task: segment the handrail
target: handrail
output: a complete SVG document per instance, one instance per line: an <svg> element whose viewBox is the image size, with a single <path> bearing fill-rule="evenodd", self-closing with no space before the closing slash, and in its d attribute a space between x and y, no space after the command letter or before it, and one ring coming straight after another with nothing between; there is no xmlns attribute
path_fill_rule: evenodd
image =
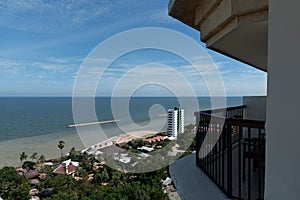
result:
<svg viewBox="0 0 300 200"><path fill-rule="evenodd" d="M194 116L199 117L200 117L201 114L211 114L212 112L215 113L225 112L237 110L244 109L246 108L246 105L243 105L239 106L234 106L226 108L219 108L211 110L206 110L202 111L194 112Z"/></svg>
<svg viewBox="0 0 300 200"><path fill-rule="evenodd" d="M243 105L239 106L234 106L225 108L221 108L209 110L200 111L202 112L209 113L213 111L214 112L220 112L225 110L228 111L240 109L242 109L246 108L246 105Z"/></svg>
<svg viewBox="0 0 300 200"><path fill-rule="evenodd" d="M248 149L242 149L242 145L246 140L249 145L251 140L248 139L255 137L263 138L265 126L265 121L243 119L245 105L241 106L238 106L213 110L208 110L195 113L196 118L197 116L198 129L196 137L196 155L201 155L204 153L205 157L196 156L196 163L229 198L246 199L251 200L253 195L259 199L263 199L263 177L260 175L263 175L262 169L258 169L258 194L253 193L257 190L252 189L252 178L253 174L251 170L251 162L249 158L246 165L245 151L251 152L250 144ZM247 170L247 189L242 189L243 181ZM247 197L243 196L243 191L247 191ZM217 142L215 142L216 137L219 137ZM258 152L259 154L263 154L263 152ZM232 188L238 188L237 191Z"/></svg>
<svg viewBox="0 0 300 200"><path fill-rule="evenodd" d="M239 119L229 118L227 119L226 119L225 123L232 126L240 126L245 128L249 128L264 129L265 127L265 121L253 120L243 119Z"/></svg>
<svg viewBox="0 0 300 200"><path fill-rule="evenodd" d="M224 122L224 124L232 125L233 126L239 126L247 128L257 128L264 129L265 127L265 121L257 120L242 119L236 118L227 118L225 117L212 114L204 113L206 112L201 112L200 115L203 118L209 119L213 121L214 122Z"/></svg>
<svg viewBox="0 0 300 200"><path fill-rule="evenodd" d="M226 117L213 114L208 113L203 111L204 112L200 112L200 116L206 118L213 118L211 117L219 118L221 120L222 118L222 120L226 119Z"/></svg>

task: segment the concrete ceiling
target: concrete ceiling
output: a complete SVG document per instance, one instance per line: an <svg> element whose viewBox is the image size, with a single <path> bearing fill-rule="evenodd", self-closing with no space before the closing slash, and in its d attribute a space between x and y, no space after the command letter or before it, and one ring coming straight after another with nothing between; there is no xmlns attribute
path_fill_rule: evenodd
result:
<svg viewBox="0 0 300 200"><path fill-rule="evenodd" d="M268 39L268 23L267 21L261 22L243 25L242 25L237 28L233 30L210 45L208 43L207 47L221 53L238 60L248 64L264 71L267 71Z"/></svg>
<svg viewBox="0 0 300 200"><path fill-rule="evenodd" d="M207 48L214 50L235 59L250 65L260 70L267 71L268 49L268 0L184 0L170 0L169 5L169 15L194 28L201 32L201 41L206 43Z"/></svg>

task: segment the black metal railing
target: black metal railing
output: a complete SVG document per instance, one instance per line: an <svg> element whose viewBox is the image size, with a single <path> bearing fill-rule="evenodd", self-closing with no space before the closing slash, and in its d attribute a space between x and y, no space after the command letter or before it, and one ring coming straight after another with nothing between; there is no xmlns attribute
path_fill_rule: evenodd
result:
<svg viewBox="0 0 300 200"><path fill-rule="evenodd" d="M212 110L207 110L199 112L201 113L212 114L218 116L222 116L227 118L242 117L243 117L244 109L247 107L244 105L240 105L242 106L237 106L225 108L221 108Z"/></svg>
<svg viewBox="0 0 300 200"><path fill-rule="evenodd" d="M195 115L197 116L198 128L196 139L196 160L197 164L229 198L236 199L263 199L264 189L264 177L265 133L264 129L265 123L264 121L247 120L243 118L243 110L247 107L243 106L239 106L226 109L221 109L201 112Z"/></svg>

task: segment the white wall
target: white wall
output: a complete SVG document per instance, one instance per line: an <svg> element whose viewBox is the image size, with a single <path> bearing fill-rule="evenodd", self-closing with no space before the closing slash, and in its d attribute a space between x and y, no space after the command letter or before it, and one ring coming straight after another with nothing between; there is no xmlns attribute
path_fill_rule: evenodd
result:
<svg viewBox="0 0 300 200"><path fill-rule="evenodd" d="M291 1L269 0L269 45L268 68L268 86L267 109L267 142L266 175L266 182L265 199L270 200L295 199L300 199L300 107L300 83L299 79L300 71L300 29L300 0L295 0Z"/></svg>
<svg viewBox="0 0 300 200"><path fill-rule="evenodd" d="M266 119L266 97L264 96L247 96L243 97L243 105L246 105L247 107L244 112L244 118L247 119L254 120L258 120L265 121Z"/></svg>

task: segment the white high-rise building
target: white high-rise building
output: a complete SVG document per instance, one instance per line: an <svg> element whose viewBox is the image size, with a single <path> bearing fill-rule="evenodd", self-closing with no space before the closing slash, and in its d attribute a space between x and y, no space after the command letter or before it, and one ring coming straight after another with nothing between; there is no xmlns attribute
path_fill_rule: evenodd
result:
<svg viewBox="0 0 300 200"><path fill-rule="evenodd" d="M184 109L181 109L180 107L176 107L173 109L169 109L168 112L168 134L174 137L177 137L177 134L180 133L184 133Z"/></svg>
<svg viewBox="0 0 300 200"><path fill-rule="evenodd" d="M178 124L178 111L173 109L169 109L168 112L168 135L170 135L174 137L177 137L178 131L177 126L178 126L177 122Z"/></svg>

